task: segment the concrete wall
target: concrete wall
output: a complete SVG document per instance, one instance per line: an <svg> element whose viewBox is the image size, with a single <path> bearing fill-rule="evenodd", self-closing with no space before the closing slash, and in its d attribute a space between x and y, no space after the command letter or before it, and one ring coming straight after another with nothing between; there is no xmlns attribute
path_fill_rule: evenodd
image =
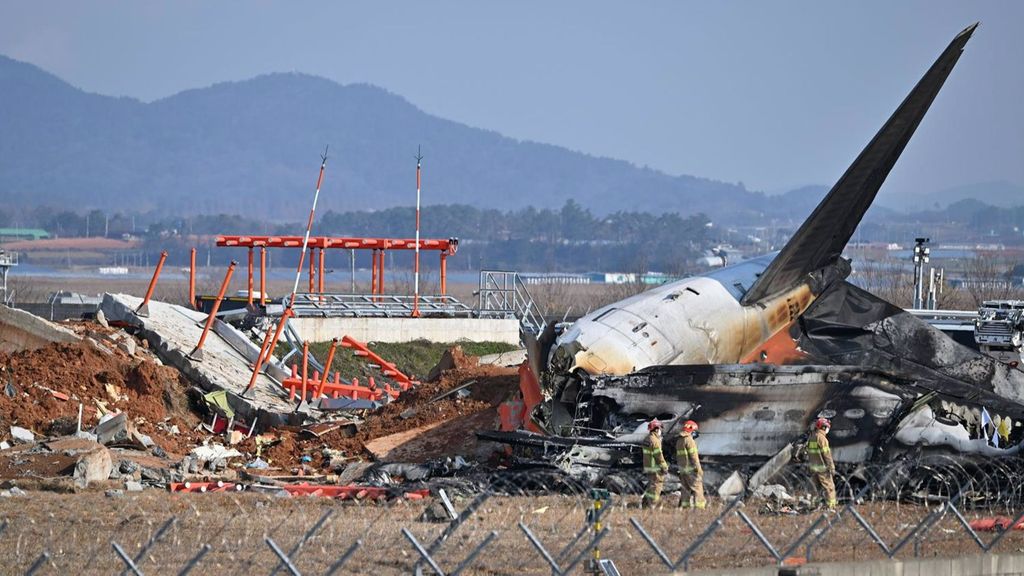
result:
<svg viewBox="0 0 1024 576"><path fill-rule="evenodd" d="M305 342L323 342L346 335L363 342L404 342L421 339L436 342L453 342L464 340L479 342L501 342L515 345L519 344L519 322L514 319L423 318L318 318L292 318L290 322Z"/></svg>
<svg viewBox="0 0 1024 576"><path fill-rule="evenodd" d="M782 568L771 566L760 568L690 572L690 574L711 575L771 576L782 575L805 576L973 576L990 576L1014 574L1024 574L1024 554L979 554L956 557L860 562L808 564L803 566Z"/></svg>
<svg viewBox="0 0 1024 576"><path fill-rule="evenodd" d="M71 319L79 319L94 316L100 305L86 304L72 304L28 303L16 303L15 307L29 312L45 319L49 319L56 322Z"/></svg>
<svg viewBox="0 0 1024 576"><path fill-rule="evenodd" d="M71 330L48 321L25 311L4 306L0 306L0 350L7 353L39 348L53 342L60 342L71 343L80 341L79 337Z"/></svg>

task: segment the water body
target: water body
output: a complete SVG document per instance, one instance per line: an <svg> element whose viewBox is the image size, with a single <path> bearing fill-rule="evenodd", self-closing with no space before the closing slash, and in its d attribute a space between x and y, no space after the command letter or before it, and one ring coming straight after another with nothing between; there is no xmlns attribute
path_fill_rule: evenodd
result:
<svg viewBox="0 0 1024 576"><path fill-rule="evenodd" d="M149 280L152 276L154 268L129 268L128 274L100 274L98 267L66 268L25 264L14 267L11 272L11 277L39 277L57 279L107 279L114 281L126 279L133 280ZM477 284L480 278L477 272L448 270L447 278L448 284ZM399 270L385 269L385 284L396 281L405 282L412 282L413 274L411 270ZM352 277L350 269L336 269L325 274L325 281L331 283L350 282ZM294 280L295 268L286 269L278 267L268 270L267 275L268 280ZM165 266L161 273L161 279L178 279L188 281L188 271L179 267ZM198 266L197 277L203 279L213 277L222 279L227 267L212 267ZM372 271L368 269L356 269L355 278L357 283L368 283L372 278ZM436 283L439 279L436 271L429 274L421 274L421 282ZM241 265L236 268L235 275L245 274L245 266ZM308 272L304 269L300 283L308 280ZM259 274L258 265L254 273L258 283Z"/></svg>

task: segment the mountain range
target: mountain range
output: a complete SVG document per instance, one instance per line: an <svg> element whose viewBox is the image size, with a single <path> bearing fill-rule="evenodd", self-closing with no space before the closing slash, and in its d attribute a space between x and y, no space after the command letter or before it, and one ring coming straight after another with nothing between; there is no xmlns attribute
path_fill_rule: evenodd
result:
<svg viewBox="0 0 1024 576"><path fill-rule="evenodd" d="M414 156L420 146L424 155L424 204L459 204L508 210L527 206L560 207L570 198L599 215L622 211L704 213L714 219L737 222L768 218L803 218L827 189L815 185L772 197L736 184L685 175L674 176L619 160L597 157L542 143L522 141L427 114L403 98L368 84L341 85L327 79L294 73L273 74L183 92L152 102L87 93L36 67L0 55L0 197L18 207L45 205L79 211L88 209L181 215L228 213L274 221L301 219L307 212L322 150L330 144L328 167L320 207L337 211L374 210L413 203L415 196ZM1001 198L1020 195L1021 189L994 184L989 192ZM960 199L955 190L942 200L947 204Z"/></svg>

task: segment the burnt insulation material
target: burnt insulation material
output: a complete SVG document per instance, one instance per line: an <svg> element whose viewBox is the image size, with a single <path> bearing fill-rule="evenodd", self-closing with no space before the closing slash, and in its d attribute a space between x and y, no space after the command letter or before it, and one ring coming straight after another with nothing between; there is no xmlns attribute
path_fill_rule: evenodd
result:
<svg viewBox="0 0 1024 576"><path fill-rule="evenodd" d="M867 366L913 382L920 386L945 394L994 406L1001 406L1016 413L1024 413L1024 372L961 345L935 328L890 303L847 282L835 284L815 301L800 319L797 336L800 348L817 363Z"/></svg>

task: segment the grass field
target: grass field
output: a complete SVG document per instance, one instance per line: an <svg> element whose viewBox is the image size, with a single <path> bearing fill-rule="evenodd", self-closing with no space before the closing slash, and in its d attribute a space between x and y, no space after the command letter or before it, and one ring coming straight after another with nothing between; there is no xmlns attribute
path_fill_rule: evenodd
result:
<svg viewBox="0 0 1024 576"><path fill-rule="evenodd" d="M446 350L459 345L467 355L476 356L512 351L519 347L510 344L495 342L464 342L437 343L424 340L418 340L410 342L390 343L372 342L368 344L369 349L397 367L405 374L415 378L426 378L431 369L436 365ZM369 367L365 360L357 357L349 350L338 345L332 364L331 372L339 372L346 378L357 377L364 379L370 376L379 377L381 370ZM322 362L326 361L331 343L327 342L310 343L310 353ZM278 344L276 351L279 358L292 349L286 344ZM301 365L301 359L295 360Z"/></svg>

